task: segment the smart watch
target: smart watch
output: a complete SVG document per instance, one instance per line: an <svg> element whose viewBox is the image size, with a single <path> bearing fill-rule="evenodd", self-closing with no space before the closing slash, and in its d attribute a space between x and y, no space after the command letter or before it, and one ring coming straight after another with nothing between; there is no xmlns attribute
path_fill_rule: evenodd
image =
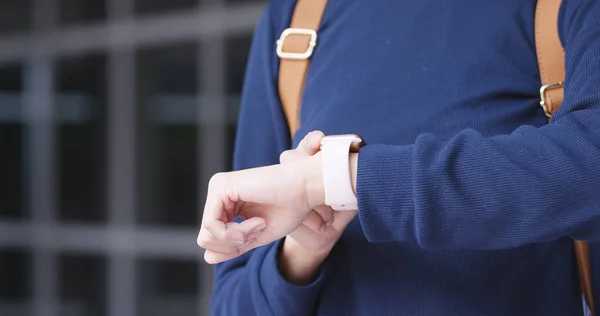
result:
<svg viewBox="0 0 600 316"><path fill-rule="evenodd" d="M321 141L322 171L325 196L325 204L329 206L336 211L358 210L358 205L357 198L352 186L350 168L349 156L351 152L356 153L366 144L361 136L357 134L346 134L342 135L324 136Z"/></svg>

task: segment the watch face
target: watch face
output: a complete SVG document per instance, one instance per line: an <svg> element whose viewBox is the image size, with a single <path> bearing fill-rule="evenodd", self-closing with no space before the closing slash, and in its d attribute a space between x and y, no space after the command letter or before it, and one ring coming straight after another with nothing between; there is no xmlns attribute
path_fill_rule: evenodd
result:
<svg viewBox="0 0 600 316"><path fill-rule="evenodd" d="M359 134L343 134L341 135L336 135L326 136L322 139L321 144L328 142L343 141L351 141L350 148L350 152L358 152L366 143Z"/></svg>

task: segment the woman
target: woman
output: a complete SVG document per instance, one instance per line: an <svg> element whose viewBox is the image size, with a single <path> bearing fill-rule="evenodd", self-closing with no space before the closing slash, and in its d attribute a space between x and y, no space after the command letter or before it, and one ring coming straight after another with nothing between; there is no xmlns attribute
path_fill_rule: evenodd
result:
<svg viewBox="0 0 600 316"><path fill-rule="evenodd" d="M559 35L565 48L566 74L564 102L549 124L539 103L540 76L536 54L534 22L536 1L501 1L329 1L318 31L318 45L312 56L302 101L301 124L291 145L277 86L279 59L276 53L276 39L289 25L296 1L284 0L271 2L257 27L247 70L235 154L235 172L219 174L211 179L198 244L206 250L205 261L217 265L211 312L216 315L579 315L584 312L571 239L600 241L600 28L600 0L563 0L558 20ZM324 135L328 136L358 134L368 143L336 163L348 164L349 174L338 177L339 188L331 184L331 162L320 149ZM350 186L357 203L356 210L336 211L326 198ZM592 263L600 261L598 250L592 245Z"/></svg>

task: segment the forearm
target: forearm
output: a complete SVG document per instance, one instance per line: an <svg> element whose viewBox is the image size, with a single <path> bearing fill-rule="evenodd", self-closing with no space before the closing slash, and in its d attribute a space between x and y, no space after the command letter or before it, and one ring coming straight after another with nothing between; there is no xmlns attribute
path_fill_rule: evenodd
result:
<svg viewBox="0 0 600 316"><path fill-rule="evenodd" d="M427 248L499 249L513 247L565 237L594 240L600 239L600 210L598 203L600 180L600 153L597 149L600 144L600 110L575 112L552 124L541 128L523 127L508 135L485 137L473 130L465 130L446 142L431 135L421 135L413 146L367 145L359 154L351 156L351 172L359 203L359 217L367 238L372 242L403 241L416 242ZM317 202L322 203L322 192L313 190L319 198ZM315 182L323 185L314 172ZM310 159L317 161L321 158L317 155Z"/></svg>
<svg viewBox="0 0 600 316"><path fill-rule="evenodd" d="M445 142L431 135L423 135L412 146L392 146L382 145L366 148L360 155L358 178L359 216L367 237L373 242L392 241L414 241L426 248L497 249L515 247L531 243L546 242L564 237L591 239L600 238L600 210L597 206L598 200L599 154L596 147L600 141L600 129L582 131L581 119L589 119L591 113L580 113L545 128L522 127L513 134L487 138L469 129ZM580 135L576 141L563 135ZM594 113L600 121L600 113Z"/></svg>

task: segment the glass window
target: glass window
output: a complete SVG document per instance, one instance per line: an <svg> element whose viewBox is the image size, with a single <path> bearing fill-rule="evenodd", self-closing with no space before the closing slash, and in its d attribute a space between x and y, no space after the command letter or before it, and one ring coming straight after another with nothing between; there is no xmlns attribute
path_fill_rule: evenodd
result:
<svg viewBox="0 0 600 316"><path fill-rule="evenodd" d="M32 6L33 0L0 0L0 34L11 33L21 33L29 31L31 29L32 19Z"/></svg>
<svg viewBox="0 0 600 316"><path fill-rule="evenodd" d="M138 173L138 210L137 217L139 222L145 224L196 226L199 220L197 195L198 157L197 99L198 83L198 51L196 42L165 47L150 48L139 51L136 58L138 100Z"/></svg>
<svg viewBox="0 0 600 316"><path fill-rule="evenodd" d="M97 22L106 19L107 11L107 0L60 0L59 5L60 5L59 16L59 23L65 25L92 22Z"/></svg>
<svg viewBox="0 0 600 316"><path fill-rule="evenodd" d="M233 152L237 127L237 122L241 96L243 86L247 60L252 41L252 34L248 34L235 37L228 38L226 42L226 65L227 81L226 85L227 91L227 127L226 131L227 143L227 152L225 153L227 160L227 165L231 170L233 162Z"/></svg>
<svg viewBox="0 0 600 316"><path fill-rule="evenodd" d="M25 154L25 126L23 120L23 100L22 96L23 84L23 69L22 65L14 64L8 65L0 66L0 144L2 144L2 153L0 157L0 193L0 217L19 218L24 216L26 212L25 175L27 164Z"/></svg>
<svg viewBox="0 0 600 316"><path fill-rule="evenodd" d="M187 261L168 259L142 259L138 261L138 286L137 290L138 294L138 315L143 316L161 316L165 315L194 316L198 314L198 307L199 289L198 285L199 267L196 261Z"/></svg>
<svg viewBox="0 0 600 316"><path fill-rule="evenodd" d="M105 145L106 123L106 60L105 55L83 55L59 60L56 67L56 83L55 116L57 127L57 162L59 218L64 221L71 221L94 222L106 220L105 199L106 155Z"/></svg>
<svg viewBox="0 0 600 316"><path fill-rule="evenodd" d="M199 0L135 0L135 13L141 15L163 13L170 11L177 10L184 10L193 8L197 6Z"/></svg>
<svg viewBox="0 0 600 316"><path fill-rule="evenodd" d="M30 254L22 250L12 249L0 249L0 315L31 315L31 305L32 293L31 284L32 258Z"/></svg>
<svg viewBox="0 0 600 316"><path fill-rule="evenodd" d="M59 258L60 309L58 315L83 316L101 316L106 315L106 260L102 257L95 255L86 255L62 254Z"/></svg>
<svg viewBox="0 0 600 316"><path fill-rule="evenodd" d="M226 43L226 62L227 84L227 93L238 97L242 90L248 57L252 41L252 34L248 34L227 38Z"/></svg>
<svg viewBox="0 0 600 316"><path fill-rule="evenodd" d="M266 0L224 0L227 5L234 5L252 3L262 3L266 4L270 1Z"/></svg>

